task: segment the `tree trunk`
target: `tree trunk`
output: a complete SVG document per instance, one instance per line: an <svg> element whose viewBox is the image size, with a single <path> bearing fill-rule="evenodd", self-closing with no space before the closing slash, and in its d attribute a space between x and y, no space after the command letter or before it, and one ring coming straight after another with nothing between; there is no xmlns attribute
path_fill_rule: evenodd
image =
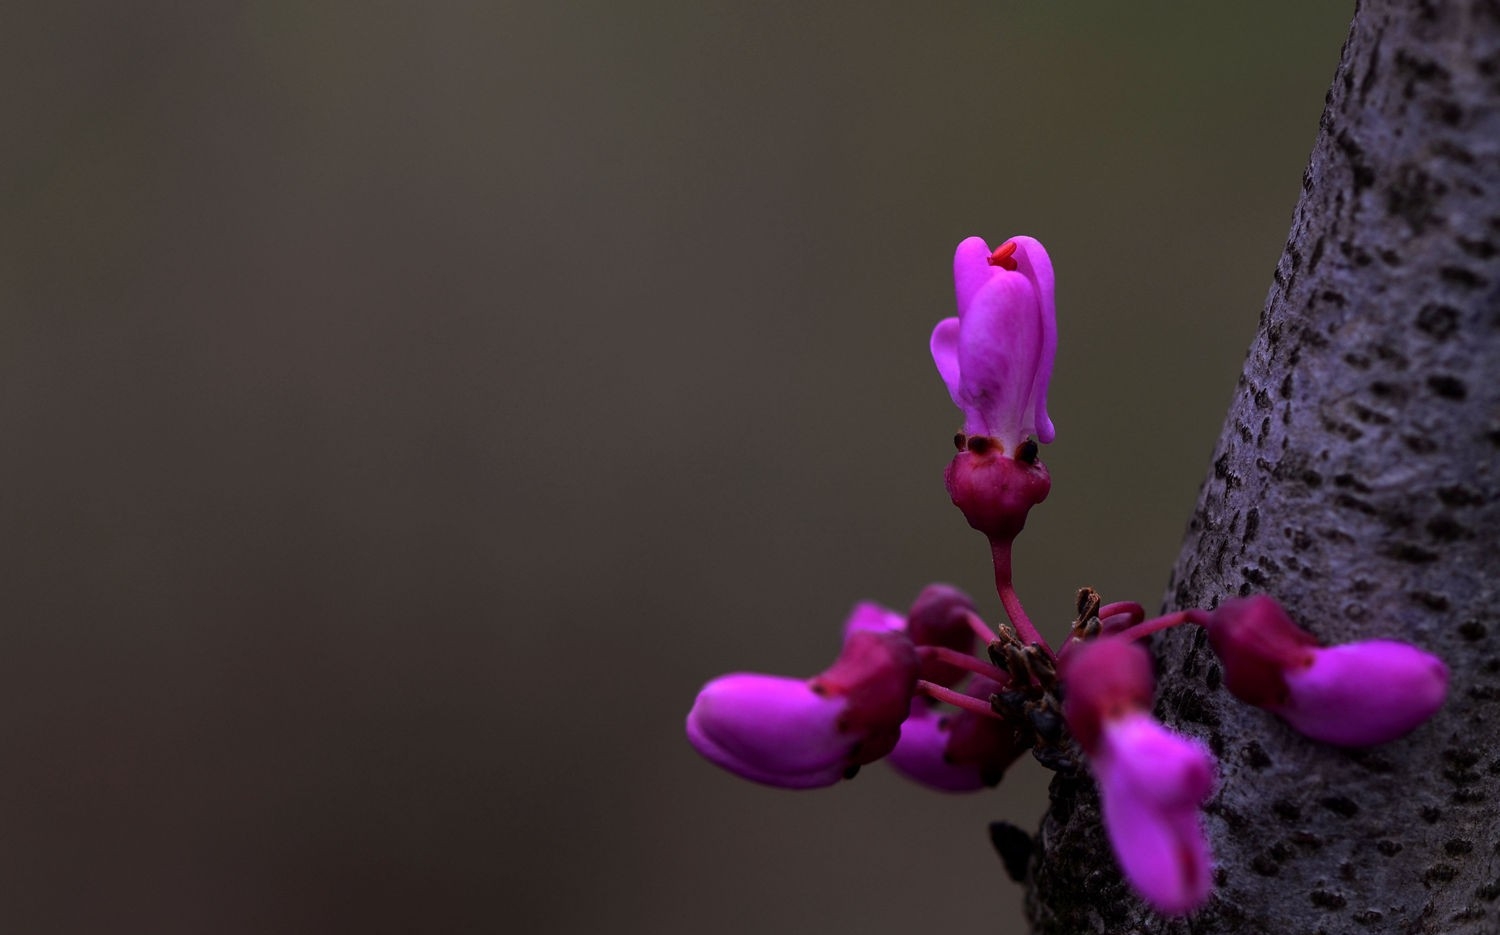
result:
<svg viewBox="0 0 1500 935"><path fill-rule="evenodd" d="M1500 932L1500 643L1500 284L1500 2L1372 0L1359 4L1327 102L1287 244L1168 590L1168 609L1212 605L1230 596L1267 591L1325 643L1384 637L1405 640L1442 657L1452 670L1449 700L1435 718L1405 739L1365 751L1345 752L1304 739L1270 715L1239 703L1221 687L1221 672L1199 629L1185 626L1156 638L1159 718L1206 741L1219 759L1219 782L1205 819L1216 860L1214 897L1187 920L1166 920L1150 912L1122 884L1102 834L1092 780L1057 778L1032 864L1028 909L1037 932L1192 933Z"/></svg>

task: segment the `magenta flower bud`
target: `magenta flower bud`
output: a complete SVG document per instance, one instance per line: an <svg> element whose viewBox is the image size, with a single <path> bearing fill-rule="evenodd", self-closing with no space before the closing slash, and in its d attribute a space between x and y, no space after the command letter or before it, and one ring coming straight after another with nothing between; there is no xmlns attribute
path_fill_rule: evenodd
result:
<svg viewBox="0 0 1500 935"><path fill-rule="evenodd" d="M687 737L700 754L715 764L746 779L783 788L810 788L831 785L843 777L851 744L838 727L846 704L843 699L819 695L804 680L766 675L739 673L716 678L701 690L687 720Z"/></svg>
<svg viewBox="0 0 1500 935"><path fill-rule="evenodd" d="M1020 725L1010 718L995 719L967 711L945 711L934 707L923 697L912 702L911 715L903 726L900 740L888 758L891 765L909 779L940 791L967 792L998 785L1008 767L1028 749ZM1005 687L998 683L977 675L964 693L985 700Z"/></svg>
<svg viewBox="0 0 1500 935"><path fill-rule="evenodd" d="M1064 689L1063 715L1069 730L1084 752L1092 756L1098 751L1103 727L1107 722L1150 709L1154 690L1154 678L1149 654L1137 643L1109 637L1104 637L1084 642L1070 644L1059 661L1059 673Z"/></svg>
<svg viewBox="0 0 1500 935"><path fill-rule="evenodd" d="M1210 643L1224 667L1226 688L1241 699L1276 714L1305 736L1334 745L1356 747L1383 743L1402 737L1429 719L1445 701L1449 674L1446 665L1439 659L1408 644L1392 641L1369 641L1321 647L1313 636L1295 624L1275 600L1264 595L1226 603L1213 611L1207 627Z"/></svg>
<svg viewBox="0 0 1500 935"><path fill-rule="evenodd" d="M904 633L852 628L834 665L807 681L767 675L740 673L717 678L702 688L686 721L687 736L697 751L713 763L744 778L781 788L810 788L830 785L853 775L858 767L886 755L897 743L917 680L918 661L915 650Z"/></svg>
<svg viewBox="0 0 1500 935"><path fill-rule="evenodd" d="M1366 641L1315 649L1310 666L1286 673L1287 703L1271 709L1299 732L1314 739L1340 746L1363 747L1398 739L1426 722L1444 703L1450 672L1441 660L1410 645L1393 641Z"/></svg>
<svg viewBox="0 0 1500 935"><path fill-rule="evenodd" d="M992 251L983 239L972 236L958 245L953 263L958 316L941 321L931 335L931 354L955 404L965 413L965 434L994 439L1007 457L1014 457L1031 434L1044 444L1052 441L1056 433L1046 410L1046 396L1057 345L1053 268L1044 247L1032 237L1017 236Z"/></svg>
<svg viewBox="0 0 1500 935"><path fill-rule="evenodd" d="M1202 745L1165 729L1142 710L1105 721L1090 765L1098 781L1103 821L1121 871L1133 889L1158 912L1168 916L1184 915L1203 905L1210 895L1212 859L1198 813L1212 791L1214 770L1211 756Z"/></svg>
<svg viewBox="0 0 1500 935"><path fill-rule="evenodd" d="M1058 670L1064 686L1064 717L1073 736L1087 754L1099 787L1104 824L1125 880L1156 910L1166 915L1182 915L1202 905L1209 896L1211 860L1198 812L1213 788L1212 757L1200 744L1172 733L1149 716L1154 685L1149 654L1136 643L1108 637L1071 645L1061 658Z"/></svg>
<svg viewBox="0 0 1500 935"><path fill-rule="evenodd" d="M948 585L934 583L924 588L911 607L906 620L907 632L915 645L943 647L967 655L974 653L977 632L973 621L977 614L972 600L963 591ZM919 678L950 688L962 681L969 674L966 670L936 659L927 659L922 662Z"/></svg>

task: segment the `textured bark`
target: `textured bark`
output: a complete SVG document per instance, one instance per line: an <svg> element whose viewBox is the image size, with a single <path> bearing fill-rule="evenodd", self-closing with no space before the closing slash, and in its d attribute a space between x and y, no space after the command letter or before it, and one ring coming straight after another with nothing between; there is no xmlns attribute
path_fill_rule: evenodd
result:
<svg viewBox="0 0 1500 935"><path fill-rule="evenodd" d="M1208 742L1220 760L1220 782L1206 819L1216 859L1215 894L1208 907L1184 921L1152 915L1121 883L1102 834L1091 780L1058 778L1031 867L1030 915L1041 933L1500 932L1500 617L1495 606L1500 569L1500 132L1500 3L1373 0L1359 5L1331 91L1284 253L1168 591L1168 607L1211 606L1227 596L1269 591L1324 642L1384 637L1404 639L1441 656L1453 670L1448 703L1433 720L1405 739L1367 751L1346 752L1305 740L1277 720L1230 698L1200 630L1186 626L1157 638L1160 718Z"/></svg>

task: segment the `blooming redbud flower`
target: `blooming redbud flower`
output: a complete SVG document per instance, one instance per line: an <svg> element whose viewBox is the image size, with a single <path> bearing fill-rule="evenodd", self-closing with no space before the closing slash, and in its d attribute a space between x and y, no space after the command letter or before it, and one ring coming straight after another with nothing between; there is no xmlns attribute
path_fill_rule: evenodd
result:
<svg viewBox="0 0 1500 935"><path fill-rule="evenodd" d="M742 673L720 677L704 686L686 720L688 738L700 754L720 767L757 782L785 788L810 788L829 785L853 776L859 766L883 757L895 746L908 711L919 669L916 652L905 632L852 627L837 660L828 670L808 680Z"/></svg>
<svg viewBox="0 0 1500 935"><path fill-rule="evenodd" d="M933 706L928 699L919 697L913 700L911 714L903 726L900 740L887 758L892 767L914 781L935 789L952 792L967 792L998 785L1008 767L1030 747L1018 718L1011 716L991 718L968 711L946 711ZM1004 691L1005 685L976 675L964 691L971 697L987 700L991 695Z"/></svg>
<svg viewBox="0 0 1500 935"><path fill-rule="evenodd" d="M1011 458L1031 434L1044 444L1051 442L1056 432L1046 410L1046 394L1057 345L1053 269L1043 245L1031 237L1019 236L1006 241L993 252L982 238L970 237L958 245L953 263L958 316L941 321L933 331L930 344L932 356L954 402L965 413L965 434L993 438Z"/></svg>
<svg viewBox="0 0 1500 935"><path fill-rule="evenodd" d="M1073 735L1087 755L1098 784L1103 821L1120 869L1131 886L1156 910L1167 915L1183 915L1206 902L1211 888L1211 858L1198 813L1213 789L1213 760L1202 744L1172 733L1148 715L1153 686L1149 655L1138 644L1106 637L1071 647L1062 657L1060 671L1065 689L1064 716Z"/></svg>
<svg viewBox="0 0 1500 935"><path fill-rule="evenodd" d="M983 239L971 236L958 246L953 263L958 316L940 321L930 340L931 354L953 400L965 415L964 431L955 439L961 449L944 474L949 493L971 524L998 544L1009 543L1022 530L1029 509L1047 497L1051 480L1029 435L1046 444L1056 433L1046 410L1046 394L1057 345L1053 271L1046 250L1031 237L1014 237L992 252Z"/></svg>
<svg viewBox="0 0 1500 935"><path fill-rule="evenodd" d="M1424 723L1440 708L1446 696L1449 671L1440 659L1403 642L1376 640L1321 647L1312 635L1298 626L1273 598L1262 595L1227 602L1213 611L1206 626L1210 644L1223 664L1226 687L1238 698L1275 713L1303 735L1334 745L1354 747L1367 746L1395 740Z"/></svg>

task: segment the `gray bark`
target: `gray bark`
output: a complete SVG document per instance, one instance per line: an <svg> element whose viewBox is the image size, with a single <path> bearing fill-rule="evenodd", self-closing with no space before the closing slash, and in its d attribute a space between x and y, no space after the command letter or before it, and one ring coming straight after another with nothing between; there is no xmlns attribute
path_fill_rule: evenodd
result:
<svg viewBox="0 0 1500 935"><path fill-rule="evenodd" d="M1500 573L1500 104L1500 3L1372 0L1359 6L1334 80L1284 253L1168 590L1167 609L1212 605L1229 596L1268 591L1322 641L1402 638L1444 658L1452 672L1449 701L1436 717L1407 738L1368 751L1346 752L1303 739L1277 720L1230 697L1200 630L1186 626L1156 638L1161 719L1209 743L1220 760L1220 780L1205 820L1216 858L1214 898L1187 921L1152 915L1121 883L1100 828L1090 780L1058 778L1031 867L1030 915L1041 933L1500 932L1500 616L1494 604Z"/></svg>

